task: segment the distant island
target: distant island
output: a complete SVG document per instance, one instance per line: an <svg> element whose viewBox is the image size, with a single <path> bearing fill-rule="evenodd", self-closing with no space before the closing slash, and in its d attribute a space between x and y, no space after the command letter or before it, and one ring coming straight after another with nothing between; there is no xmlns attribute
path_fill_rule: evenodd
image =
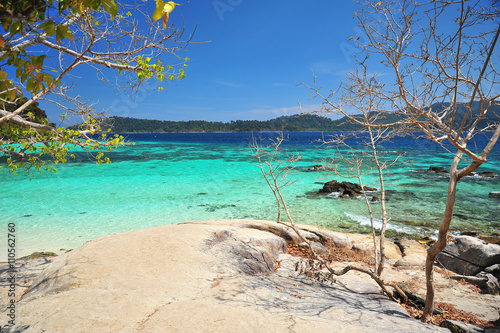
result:
<svg viewBox="0 0 500 333"><path fill-rule="evenodd" d="M360 129L361 126L344 122L346 120L333 120L329 118L315 115L302 115L283 116L266 121L250 120L241 120L226 122L216 122L199 120L181 121L167 121L140 119L114 116L109 118L104 126L104 129L111 128L112 133L148 133L155 132L159 133L168 132L263 132L284 131L291 132L340 131L352 131Z"/></svg>
<svg viewBox="0 0 500 333"><path fill-rule="evenodd" d="M314 132L357 131L363 127L348 121L345 117L335 120L322 116L307 114L298 114L289 116L283 116L269 120L264 121L252 120L241 120L226 122L216 122L200 120L180 121L168 121L141 119L113 116L108 118L103 126L103 130L110 128L112 133L158 133L181 132L272 132L276 131L297 132ZM493 122L497 121L496 114L500 114L500 106L493 106L486 118L481 121L478 128L483 128ZM458 109L457 113L456 124L461 123L465 112L465 107L461 105ZM393 114L386 114L379 122L394 122L398 120L397 116ZM475 102L473 106L473 114L479 114L480 102ZM446 107L450 103L443 103L442 105ZM437 103L433 108L438 107Z"/></svg>

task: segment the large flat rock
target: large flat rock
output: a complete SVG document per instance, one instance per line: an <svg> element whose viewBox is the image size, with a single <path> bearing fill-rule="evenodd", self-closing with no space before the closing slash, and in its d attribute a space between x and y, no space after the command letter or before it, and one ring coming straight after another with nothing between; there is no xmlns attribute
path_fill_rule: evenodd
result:
<svg viewBox="0 0 500 333"><path fill-rule="evenodd" d="M263 332L446 332L449 330L425 324L411 318L403 308L380 293L373 283L355 273L348 273L342 280L343 284L325 284L295 276L294 264L297 259L286 254L286 243L296 241L289 229L275 223L262 221L231 220L184 223L100 237L54 260L34 282L17 305L16 326L6 332ZM351 244L351 240L337 235L339 243ZM312 228L307 228L310 238L320 237ZM5 325L6 313L0 313L0 325Z"/></svg>

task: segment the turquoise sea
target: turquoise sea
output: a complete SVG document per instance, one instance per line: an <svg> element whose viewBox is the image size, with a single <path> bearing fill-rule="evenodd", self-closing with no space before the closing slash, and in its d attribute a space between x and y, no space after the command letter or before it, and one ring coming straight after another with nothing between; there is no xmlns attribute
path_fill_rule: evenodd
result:
<svg viewBox="0 0 500 333"><path fill-rule="evenodd" d="M170 133L166 134L127 134L127 140L136 143L117 149L108 155L114 163L98 167L84 152L76 152L77 159L58 166L58 174L30 176L20 173L12 177L5 169L0 171L0 209L2 225L1 237L5 238L8 223L16 223L17 257L37 251L59 251L63 249L72 249L97 236L175 223L213 219L258 219L275 220L276 206L272 193L265 182L249 147L253 137L274 137L278 134L266 133L255 134L249 133ZM431 165L449 167L453 155L430 141L399 137L384 147L391 157L404 152L401 161L406 162L392 168L385 178L388 192L389 234L402 233L434 236L444 207L448 182L447 175L425 172ZM282 189L296 223L310 224L344 232L369 232L368 209L362 199L339 199L334 195L317 195L325 181L342 178L328 172L307 172L309 166L325 163L336 151L313 143L330 133L289 133L283 150L303 156L292 175L295 183ZM463 179L459 184L453 226L454 232L500 233L500 198L489 196L490 191L500 191L500 177L486 179L476 175ZM489 157L489 161L478 170L500 173L500 148L497 143ZM484 138L477 138L477 148L484 146ZM0 261L4 260L5 248L0 248ZM374 182L376 178L368 176L364 182ZM375 210L379 211L381 203L373 203Z"/></svg>

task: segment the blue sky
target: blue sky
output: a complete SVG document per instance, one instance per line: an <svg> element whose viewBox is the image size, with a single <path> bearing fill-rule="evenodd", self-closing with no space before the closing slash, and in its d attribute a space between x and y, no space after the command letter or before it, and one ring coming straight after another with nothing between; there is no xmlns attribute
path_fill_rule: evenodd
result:
<svg viewBox="0 0 500 333"><path fill-rule="evenodd" d="M354 63L347 39L356 33L356 23L353 17L355 11L353 1L300 1L296 0L280 1L218 0L192 0L177 8L171 13L169 23L182 24L182 16L186 25L186 33L190 33L197 23L197 28L193 41L180 55L189 57L186 78L165 89L162 93L154 91L139 93L134 101L128 94L115 95L115 90L99 83L93 74L80 70L76 73L77 92L83 97L92 99L102 110L111 107L108 115L115 115L149 119L172 120L199 120L222 121L253 119L264 120L286 115L299 113L299 100L304 110L315 109L314 102L308 100L307 88L296 83L301 82L312 83L312 69L318 77L319 82L326 87L334 89ZM42 105L47 109L50 118L59 112L54 106ZM154 9L154 2L150 0L151 14Z"/></svg>

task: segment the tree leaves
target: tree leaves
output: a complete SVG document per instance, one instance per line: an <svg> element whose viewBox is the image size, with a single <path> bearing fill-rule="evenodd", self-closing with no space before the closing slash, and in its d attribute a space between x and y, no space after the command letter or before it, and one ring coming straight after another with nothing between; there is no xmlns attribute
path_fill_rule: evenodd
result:
<svg viewBox="0 0 500 333"><path fill-rule="evenodd" d="M169 17L169 13L171 13L174 9L176 5L180 6L180 4L177 4L171 1L170 1L166 3L165 2L161 0L157 0L156 2L156 6L155 10L153 14L153 21L155 21L163 17L162 23L162 27L165 29L167 25Z"/></svg>
<svg viewBox="0 0 500 333"><path fill-rule="evenodd" d="M41 29L48 35L51 36L55 34L56 33L55 22L51 20L49 20L44 22L38 27Z"/></svg>
<svg viewBox="0 0 500 333"><path fill-rule="evenodd" d="M36 82L33 78L29 78L31 79L28 79L27 83L26 88L27 91L31 91L34 90Z"/></svg>
<svg viewBox="0 0 500 333"><path fill-rule="evenodd" d="M11 35L13 35L20 31L21 27L21 23L18 21L13 21L11 25L10 24L10 29L9 31Z"/></svg>
<svg viewBox="0 0 500 333"><path fill-rule="evenodd" d="M52 80L52 76L49 74L45 73L43 76L44 81L47 86L47 87L51 87Z"/></svg>
<svg viewBox="0 0 500 333"><path fill-rule="evenodd" d="M114 0L102 0L101 5L110 15L111 16L111 20L115 20L114 19L118 13L118 7Z"/></svg>
<svg viewBox="0 0 500 333"><path fill-rule="evenodd" d="M74 40L73 34L72 33L67 26L63 25L59 25L56 29L56 40L58 45L60 45L62 39L66 38L70 40Z"/></svg>
<svg viewBox="0 0 500 333"><path fill-rule="evenodd" d="M157 0L156 2L156 6L155 10L153 14L153 21L155 21L159 19L163 16L163 11L165 4L162 0Z"/></svg>
<svg viewBox="0 0 500 333"><path fill-rule="evenodd" d="M106 59L100 55L94 57L88 54L89 61L95 61L96 66L105 66L132 73L137 73L139 81L153 78L157 81L180 79L184 77L184 69L177 71L161 63L157 57L146 57L147 51L142 51L142 46L136 47L131 54L138 57L136 62L122 55L121 42L134 44L149 33L128 30L138 14L144 14L140 9L127 12L128 2L123 6L116 0L1 0L0 9L2 13L0 23L7 34L0 35L0 109L12 112L24 105L34 105L36 101L50 91L61 85L61 80L72 67L62 62L60 70L50 68L45 60L50 59L52 64L57 63L55 53L66 56L64 52L68 50L79 53L82 47L89 44L94 32L103 33L104 43L109 43L109 54L116 53L120 56ZM89 118L76 129L68 129L51 124L47 119L36 118L36 114L24 113L15 118L4 118L0 127L0 137L9 138L10 149L0 139L0 147L10 150L5 155L9 157L8 168L13 171L22 166L28 170L52 170L51 166L44 163L64 163L69 149L78 146L88 151L92 150L113 149L123 142L123 138L108 139L103 137L95 140L89 140L85 135L99 132L101 120L90 107L74 110L75 114L84 115ZM154 19L161 19L166 28L169 13L176 7L177 3L158 0ZM111 25L116 26L124 33L115 39L106 35L106 28ZM39 46L33 49L20 43L34 37ZM100 155L97 159L99 163L108 163L110 160ZM160 38L155 36L151 45L160 45ZM76 56L76 64L88 62ZM144 49L153 49L148 42ZM158 32L159 28L156 22L153 28ZM51 44L39 43L39 40L47 41ZM81 18L89 18L86 22ZM40 141L47 144L39 145Z"/></svg>
<svg viewBox="0 0 500 333"><path fill-rule="evenodd" d="M49 18L49 9L53 4L54 0L39 0L35 1L29 0L19 0L11 1L7 0L7 4L1 6L9 10L2 10L3 15L0 21L5 31L8 31L12 36L28 28L27 25L33 25L39 22L43 23L38 27L50 36L57 34L54 21ZM99 10L100 7L109 14L113 21L118 13L118 6L115 0L58 0L57 5L60 17L65 11L71 13L83 13L86 9L95 10ZM69 37L64 37L70 39Z"/></svg>
<svg viewBox="0 0 500 333"><path fill-rule="evenodd" d="M7 32L8 31L10 26L12 22L12 19L4 19L2 20L1 21L2 25L4 29Z"/></svg>

